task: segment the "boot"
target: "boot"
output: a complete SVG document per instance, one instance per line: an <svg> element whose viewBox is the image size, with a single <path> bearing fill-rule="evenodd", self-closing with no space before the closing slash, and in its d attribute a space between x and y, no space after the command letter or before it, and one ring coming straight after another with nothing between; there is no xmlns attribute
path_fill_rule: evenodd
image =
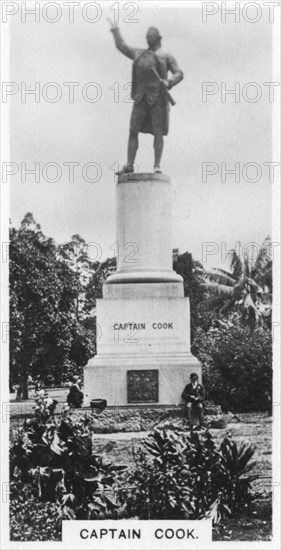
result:
<svg viewBox="0 0 281 550"><path fill-rule="evenodd" d="M134 168L133 164L128 164L128 163L124 165L122 169L115 173L119 176L125 174L129 174L134 173Z"/></svg>

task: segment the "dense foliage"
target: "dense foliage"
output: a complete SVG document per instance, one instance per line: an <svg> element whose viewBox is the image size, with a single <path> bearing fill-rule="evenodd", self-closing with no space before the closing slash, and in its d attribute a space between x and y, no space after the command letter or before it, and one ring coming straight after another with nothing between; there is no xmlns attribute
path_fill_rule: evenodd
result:
<svg viewBox="0 0 281 550"><path fill-rule="evenodd" d="M271 238L268 236L260 247L255 243L249 243L244 248L241 243L235 243L240 246L230 251L228 257L230 270L214 269L211 271L205 271L202 275L202 289L206 289L205 301L212 305L219 297L221 300L221 306L218 313L224 315L230 312L237 311L241 313L244 324L253 328L264 325L266 328L270 328L271 324L272 296L272 265L273 251Z"/></svg>
<svg viewBox="0 0 281 550"><path fill-rule="evenodd" d="M35 417L25 421L24 427L13 434L14 441L10 453L10 471L12 481L19 481L24 484L29 484L33 489L33 499L55 503L59 506L60 516L66 519L95 519L116 518L119 507L116 501L114 487L118 473L124 470L127 466L114 464L105 461L104 457L110 446L106 445L96 454L92 441L91 418L86 416L81 416L80 420L73 422L67 405L59 418L53 418L54 408L51 404L52 399L44 397L43 393L36 398ZM19 498L13 507L21 507Z"/></svg>
<svg viewBox="0 0 281 550"><path fill-rule="evenodd" d="M185 253L174 258L174 268L183 278L185 295L190 297L191 311L191 330L192 352L203 364L203 380L207 390L207 398L222 406L223 410L242 411L256 411L271 410L272 394L272 343L271 320L272 280L272 258L271 241L269 236L260 248L253 262L250 256L250 248L239 254L234 249L230 254L230 272L218 269L207 272L200 263L193 260L191 254Z"/></svg>
<svg viewBox="0 0 281 550"><path fill-rule="evenodd" d="M10 539L13 541L54 541L61 540L62 536L62 527L61 523L64 518L59 503L43 501L38 498L36 488L32 483L24 483L19 480L12 480L10 484Z"/></svg>
<svg viewBox="0 0 281 550"><path fill-rule="evenodd" d="M40 377L43 381L48 377L52 377L57 385L74 371L78 374L95 351L95 321L93 313L86 308L84 297L91 274L91 263L85 251L85 242L77 235L72 238L71 242L64 245L58 245L51 239L44 236L39 225L34 220L31 214L26 214L18 230L11 227L10 234L10 333L11 385L18 383L24 388L24 397L27 397L27 376Z"/></svg>
<svg viewBox="0 0 281 550"><path fill-rule="evenodd" d="M204 384L207 390L208 398L213 400L226 411L257 411L270 410L272 402L272 338L271 331L261 327L254 330L242 323L241 317L238 313L230 316L223 321L219 321L206 332L202 329L198 329L192 348L192 351L202 363L203 367Z"/></svg>
<svg viewBox="0 0 281 550"><path fill-rule="evenodd" d="M239 448L235 442L225 438L217 449L210 433L206 431L202 436L193 431L181 433L174 430L156 428L144 442L145 451L141 450L136 458L136 469L132 471L119 491L120 500L125 504L128 517L136 516L140 519L194 519L211 518L216 524L224 513L229 514L238 507L248 502L250 484L255 477L248 474L255 464L249 462L254 453L254 448L244 443Z"/></svg>

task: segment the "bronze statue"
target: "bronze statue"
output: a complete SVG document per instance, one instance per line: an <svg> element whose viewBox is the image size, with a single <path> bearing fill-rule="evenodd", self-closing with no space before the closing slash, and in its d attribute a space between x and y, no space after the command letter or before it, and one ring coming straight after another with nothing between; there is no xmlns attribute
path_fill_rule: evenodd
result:
<svg viewBox="0 0 281 550"><path fill-rule="evenodd" d="M161 46L161 36L158 30L154 27L149 28L146 35L148 49L132 48L125 43L122 37L118 26L110 21L111 28L117 49L133 60L132 83L132 91L131 96L134 102L130 123L130 132L129 136L127 162L118 174L130 173L134 172L134 164L138 146L138 132L149 133L154 136L154 150L155 156L154 173L161 173L160 165L164 143L163 136L168 134L169 118L169 103L175 103L168 91L183 79L183 73L179 68L173 56L164 52ZM172 73L168 79L168 72Z"/></svg>

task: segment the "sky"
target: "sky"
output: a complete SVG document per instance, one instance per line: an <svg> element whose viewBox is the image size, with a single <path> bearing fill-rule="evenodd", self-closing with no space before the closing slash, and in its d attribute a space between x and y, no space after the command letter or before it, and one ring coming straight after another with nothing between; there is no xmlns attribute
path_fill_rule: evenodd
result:
<svg viewBox="0 0 281 550"><path fill-rule="evenodd" d="M266 13L254 25L242 19L239 24L230 16L223 24L219 13L209 17L206 23L202 22L201 2L195 9L182 2L170 6L168 2L132 3L138 10L134 14L119 5L120 29L127 43L135 47L146 47L145 35L149 25L158 27L163 38L162 48L173 54L184 73L184 80L171 92L177 104L170 110L170 131L166 139L161 170L171 178L173 189L172 244L182 252L189 251L198 260L209 266L221 266L226 262L224 250L233 248L239 240L245 245L250 242L261 243L271 231L271 217L272 185L269 181L269 169L264 163L272 162L272 104L269 100L269 89L263 82L272 82L272 26ZM88 242L97 242L102 250L102 261L113 255L111 248L115 241L115 195L114 166L125 164L129 124L132 103L128 99L132 62L115 49L107 18L113 16L112 3L102 2L102 12L87 11L88 18L101 17L94 23L86 21L82 11L85 2L77 2L74 21L70 24L68 8L63 8L60 20L55 23L46 22L41 11L39 23L29 15L24 23L19 13L10 17L10 79L16 86L30 91L38 82L40 90L38 103L33 95L22 95L19 91L7 97L10 110L10 159L19 171L8 178L10 185L10 215L13 225L18 226L26 212L32 212L44 233L59 242L68 242L73 234L79 234ZM141 172L153 171L153 136L141 135L137 163ZM224 162L227 169L233 169L238 162L241 172L240 182L228 173L223 182L222 173ZM27 175L25 182L23 164L29 170L39 165L40 181L36 182L33 174ZM57 163L59 170L58 182L46 181L56 175L55 170L43 168L49 163ZM222 89L234 89L236 83L238 96L228 95L222 102ZM65 163L79 163L75 168L73 182L69 182L69 169ZM63 83L76 82L73 101L69 101L69 87ZM208 89L215 93L202 98L202 83L211 83ZM202 166L217 171L202 181ZM55 102L51 101L61 89L61 98ZM244 168L249 163L256 163L257 168ZM87 163L96 164L85 172ZM250 183L257 173L261 179ZM49 19L57 15L49 9ZM85 181L85 174L96 182ZM262 97L253 102L257 93ZM56 87L47 86L51 82L56 83Z"/></svg>

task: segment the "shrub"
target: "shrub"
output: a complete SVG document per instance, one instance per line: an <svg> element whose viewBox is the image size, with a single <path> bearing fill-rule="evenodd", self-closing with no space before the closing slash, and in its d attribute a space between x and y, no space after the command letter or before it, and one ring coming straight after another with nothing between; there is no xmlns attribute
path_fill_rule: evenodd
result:
<svg viewBox="0 0 281 550"><path fill-rule="evenodd" d="M203 364L204 383L206 387L208 398L221 405L224 411L232 410L241 412L270 410L271 406L272 384L272 338L271 331L261 328L253 330L241 324L239 316L232 315L229 320L217 322L217 326L211 328L207 333L198 328L192 348L192 352Z"/></svg>
<svg viewBox="0 0 281 550"><path fill-rule="evenodd" d="M248 464L254 452L253 448L245 444L238 448L235 442L225 439L217 450L210 433L206 431L202 436L196 432L184 433L158 428L153 431L144 443L146 451L140 450L136 457L136 469L126 476L126 484L119 489L119 499L124 505L128 517L137 517L141 519L201 519L205 517L211 517L217 523L220 519L222 514L231 512L249 499L250 482L255 478L247 475L255 463Z"/></svg>
<svg viewBox="0 0 281 550"><path fill-rule="evenodd" d="M81 416L79 420L73 421L67 405L60 417L53 419L54 408L50 408L49 400L41 391L38 396L35 411L35 417L25 421L23 428L14 433L14 442L11 447L11 478L25 484L31 484L34 490L33 502L39 501L53 503L59 508L60 514L66 519L97 519L114 518L118 516L119 507L115 495L115 484L120 471L124 471L126 466L113 464L104 460L104 456L109 448L106 444L97 454L93 448L90 424L91 420L87 415ZM47 514L46 509L55 510L55 506L43 507L42 514ZM32 509L32 501L30 501L30 514Z"/></svg>

